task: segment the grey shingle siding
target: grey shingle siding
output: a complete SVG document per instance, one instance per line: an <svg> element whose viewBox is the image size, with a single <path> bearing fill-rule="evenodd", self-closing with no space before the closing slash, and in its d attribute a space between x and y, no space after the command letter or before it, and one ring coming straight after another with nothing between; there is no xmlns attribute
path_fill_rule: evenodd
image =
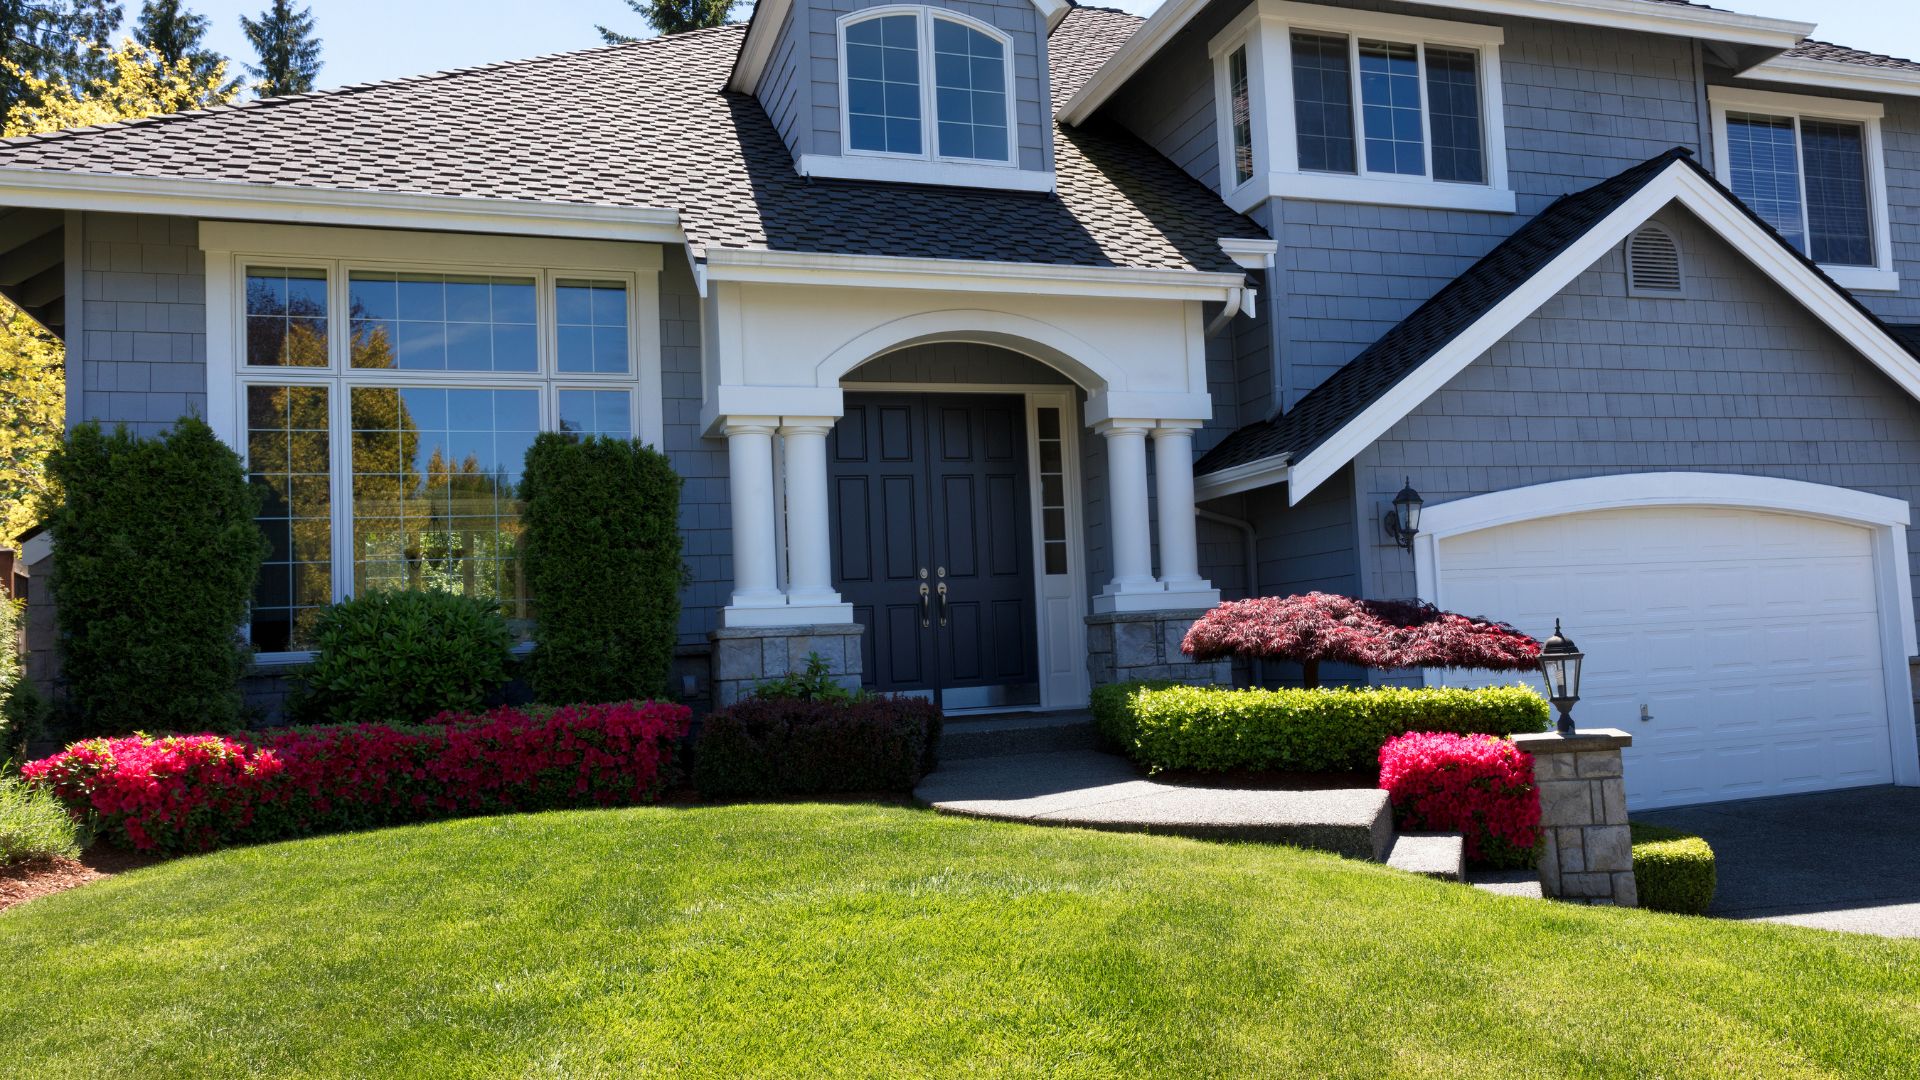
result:
<svg viewBox="0 0 1920 1080"><path fill-rule="evenodd" d="M1920 406L1689 214L1672 208L1656 218L1675 230L1685 252L1688 296L1681 300L1628 298L1620 250L1614 250L1363 452L1356 461L1359 513L1369 516L1386 505L1408 476L1431 505L1489 492L1596 475L1657 471L1694 471L1756 474L1849 488L1911 501L1920 497ZM1361 535L1362 590L1371 596L1407 596L1415 591L1412 558L1371 529Z"/></svg>
<svg viewBox="0 0 1920 1080"><path fill-rule="evenodd" d="M680 512L684 559L692 575L682 594L680 641L683 646L705 646L707 633L717 625L718 612L729 601L732 581L728 471L725 441L703 437L700 416L702 390L700 301L686 259L668 249L659 281L662 352L663 449L683 481Z"/></svg>
<svg viewBox="0 0 1920 1080"><path fill-rule="evenodd" d="M93 420L109 427L122 423L141 435L157 434L183 415L206 415L205 259L198 246L197 222L190 219L90 213L82 216L82 283L80 339L80 399L72 420Z"/></svg>
<svg viewBox="0 0 1920 1080"><path fill-rule="evenodd" d="M1913 98L1885 97L1887 109L1882 125L1885 156L1894 268L1902 279L1899 293L1858 293L1860 300L1877 315L1891 322L1920 323L1920 101Z"/></svg>
<svg viewBox="0 0 1920 1080"><path fill-rule="evenodd" d="M762 107L793 154L811 152L812 123L813 61L806 51L810 43L804 35L796 32L796 17L806 10L805 3L789 7L757 92Z"/></svg>

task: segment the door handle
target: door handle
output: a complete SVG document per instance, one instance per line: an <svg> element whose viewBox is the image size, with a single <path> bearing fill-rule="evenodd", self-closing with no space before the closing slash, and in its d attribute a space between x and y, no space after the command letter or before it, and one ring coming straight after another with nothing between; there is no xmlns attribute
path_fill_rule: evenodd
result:
<svg viewBox="0 0 1920 1080"><path fill-rule="evenodd" d="M943 581L938 586L937 590L940 601L940 614L939 623L943 627L947 626L949 621L948 588L947 584Z"/></svg>
<svg viewBox="0 0 1920 1080"><path fill-rule="evenodd" d="M930 601L930 590L928 585L924 582L919 585L919 593L922 605L921 624L923 628L931 626Z"/></svg>

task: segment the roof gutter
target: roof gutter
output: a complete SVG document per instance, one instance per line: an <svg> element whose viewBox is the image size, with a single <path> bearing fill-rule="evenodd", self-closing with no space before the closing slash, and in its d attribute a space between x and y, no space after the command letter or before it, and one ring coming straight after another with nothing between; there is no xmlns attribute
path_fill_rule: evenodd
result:
<svg viewBox="0 0 1920 1080"><path fill-rule="evenodd" d="M708 247L698 280L703 290L711 282L732 282L1007 293L1223 302L1238 304L1246 283L1243 273L1086 266L937 258L836 254Z"/></svg>
<svg viewBox="0 0 1920 1080"><path fill-rule="evenodd" d="M23 207L263 221L286 224L350 226L664 243L684 242L678 211L664 208L628 207L401 192L360 191L231 181L118 175L0 167L0 205Z"/></svg>
<svg viewBox="0 0 1920 1080"><path fill-rule="evenodd" d="M1201 475L1195 478L1195 499L1201 501L1224 497L1287 482L1289 478L1292 453L1286 452Z"/></svg>
<svg viewBox="0 0 1920 1080"><path fill-rule="evenodd" d="M1889 68L1878 68L1868 65L1786 56L1779 56L1744 72L1746 78L1826 88L1881 94L1920 96L1920 71Z"/></svg>

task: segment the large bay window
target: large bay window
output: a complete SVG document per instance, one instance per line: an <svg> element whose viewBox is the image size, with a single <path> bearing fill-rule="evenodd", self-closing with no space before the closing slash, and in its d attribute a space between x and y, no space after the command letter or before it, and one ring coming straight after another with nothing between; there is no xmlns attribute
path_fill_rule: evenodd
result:
<svg viewBox="0 0 1920 1080"><path fill-rule="evenodd" d="M1899 284L1892 260L1880 126L1885 110L1881 104L1715 86L1709 92L1714 120L1716 173L1747 206L1776 229L1787 242L1818 263L1845 288L1897 291Z"/></svg>
<svg viewBox="0 0 1920 1080"><path fill-rule="evenodd" d="M534 610L520 565L521 524L516 492L526 451L542 430L659 440L658 337L638 331L657 324L657 249L629 245L446 238L421 239L268 226L203 226L236 247L231 253L209 246L210 417L241 449L262 504L260 525L271 546L257 589L248 633L264 655L299 653L310 646L313 623L327 604L376 589L438 589L495 600L525 636ZM525 266L477 265L471 260L518 254L552 260ZM275 251L257 257L239 246L249 240Z"/></svg>
<svg viewBox="0 0 1920 1080"><path fill-rule="evenodd" d="M1269 0L1260 0L1213 39L1224 196L1235 209L1246 210L1266 198L1280 197L1508 212L1516 205L1507 186L1499 61L1503 32L1493 27Z"/></svg>

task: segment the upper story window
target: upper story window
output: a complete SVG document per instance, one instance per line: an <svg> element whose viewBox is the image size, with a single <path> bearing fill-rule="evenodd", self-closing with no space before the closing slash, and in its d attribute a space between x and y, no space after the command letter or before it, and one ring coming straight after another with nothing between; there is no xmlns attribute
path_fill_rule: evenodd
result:
<svg viewBox="0 0 1920 1080"><path fill-rule="evenodd" d="M996 29L954 13L918 7L888 7L858 12L840 21L844 114L844 149L851 154L872 154L980 164L1012 165L1014 154L1010 39Z"/></svg>
<svg viewBox="0 0 1920 1080"><path fill-rule="evenodd" d="M1880 104L1714 86L1709 92L1714 116L1715 158L1719 178L1795 247L1821 265L1845 287L1867 290L1897 290L1898 277L1892 266L1880 125L1884 110Z"/></svg>
<svg viewBox="0 0 1920 1080"><path fill-rule="evenodd" d="M1507 187L1498 52L1504 36L1498 28L1270 0L1261 0L1214 39L1223 159L1227 202L1242 211L1266 198L1283 197L1511 212L1515 201ZM1249 91L1239 91L1244 71Z"/></svg>

